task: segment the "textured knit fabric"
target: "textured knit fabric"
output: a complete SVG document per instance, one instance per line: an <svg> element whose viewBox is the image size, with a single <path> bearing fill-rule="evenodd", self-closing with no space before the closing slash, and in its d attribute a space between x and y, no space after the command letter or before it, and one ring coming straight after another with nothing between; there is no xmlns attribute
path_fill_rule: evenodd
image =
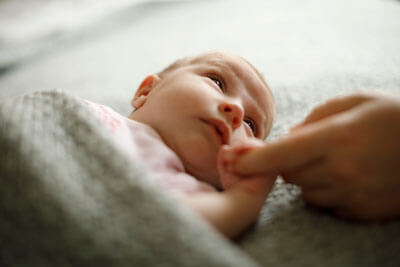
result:
<svg viewBox="0 0 400 267"><path fill-rule="evenodd" d="M239 266L256 266L251 260L213 230L192 212L181 206L156 186L136 162L126 160L126 155L113 140L104 124L78 99L57 91L36 93L1 103L0 110L0 266Z"/></svg>

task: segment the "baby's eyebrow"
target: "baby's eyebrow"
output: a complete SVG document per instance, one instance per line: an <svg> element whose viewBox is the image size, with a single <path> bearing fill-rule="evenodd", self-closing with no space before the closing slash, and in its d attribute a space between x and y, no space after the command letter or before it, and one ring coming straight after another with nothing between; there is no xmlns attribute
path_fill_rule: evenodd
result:
<svg viewBox="0 0 400 267"><path fill-rule="evenodd" d="M237 74L233 71L233 70L229 65L224 63L225 62L215 62L212 64L216 66L221 69L222 69L227 72L234 76Z"/></svg>
<svg viewBox="0 0 400 267"><path fill-rule="evenodd" d="M233 70L232 66L221 60L206 59L200 59L199 62L200 63L206 64L210 66L216 67L222 70L230 75L234 77L236 77L239 75Z"/></svg>

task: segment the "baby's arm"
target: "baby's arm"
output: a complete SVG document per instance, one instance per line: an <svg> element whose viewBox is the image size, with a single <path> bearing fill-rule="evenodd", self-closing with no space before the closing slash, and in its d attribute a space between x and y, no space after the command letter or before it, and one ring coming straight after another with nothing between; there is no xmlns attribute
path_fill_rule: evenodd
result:
<svg viewBox="0 0 400 267"><path fill-rule="evenodd" d="M251 191L238 185L222 192L212 192L200 193L189 195L184 198L184 201L210 223L215 226L218 230L229 238L233 238L237 236L253 223L257 218L265 200L275 179L267 179L263 178L262 181L254 179L253 184L260 184L260 192Z"/></svg>
<svg viewBox="0 0 400 267"><path fill-rule="evenodd" d="M242 178L235 175L226 170L224 164L226 155L229 149L223 148L220 153L218 162L218 166L223 186L226 191L220 192L208 192L196 193L185 196L183 200L187 204L197 212L210 223L215 226L218 230L229 238L233 238L237 236L252 224L257 218L268 194L273 186L275 181L275 177L267 177L263 176Z"/></svg>

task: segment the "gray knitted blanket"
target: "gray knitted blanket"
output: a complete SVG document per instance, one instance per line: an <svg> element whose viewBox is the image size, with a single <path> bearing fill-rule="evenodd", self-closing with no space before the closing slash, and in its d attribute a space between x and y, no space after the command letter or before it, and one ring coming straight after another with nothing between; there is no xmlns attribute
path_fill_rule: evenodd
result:
<svg viewBox="0 0 400 267"><path fill-rule="evenodd" d="M82 100L60 91L47 91L33 93L2 102L0 106L0 266L257 266L257 261L264 266L307 266L311 263L319 263L325 266L398 266L400 261L400 223L396 221L384 224L352 224L306 207L299 197L298 188L278 182L268 200L256 225L234 244L218 234L192 212L176 202L152 183L135 159L128 158L117 146L103 123L87 109Z"/></svg>
<svg viewBox="0 0 400 267"><path fill-rule="evenodd" d="M134 160L127 158L118 148L101 122L89 112L79 99L58 91L32 93L0 104L0 266L255 266L252 260L219 235L194 214L180 206L149 181Z"/></svg>

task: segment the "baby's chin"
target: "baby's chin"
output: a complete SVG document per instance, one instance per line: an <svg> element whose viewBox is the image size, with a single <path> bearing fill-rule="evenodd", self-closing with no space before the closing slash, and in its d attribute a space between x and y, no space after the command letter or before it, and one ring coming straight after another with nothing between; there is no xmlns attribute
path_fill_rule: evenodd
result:
<svg viewBox="0 0 400 267"><path fill-rule="evenodd" d="M187 162L183 162L186 172L193 176L198 180L204 182L213 186L218 189L220 189L221 185L219 175L217 169L216 164L209 164L205 165L191 164Z"/></svg>
<svg viewBox="0 0 400 267"><path fill-rule="evenodd" d="M202 181L213 186L217 188L221 187L219 176L217 168L217 151L211 150L206 142L203 146L189 144L185 143L182 147L192 147L192 149L176 149L174 150L177 154L181 160L187 173L195 177L197 180Z"/></svg>

